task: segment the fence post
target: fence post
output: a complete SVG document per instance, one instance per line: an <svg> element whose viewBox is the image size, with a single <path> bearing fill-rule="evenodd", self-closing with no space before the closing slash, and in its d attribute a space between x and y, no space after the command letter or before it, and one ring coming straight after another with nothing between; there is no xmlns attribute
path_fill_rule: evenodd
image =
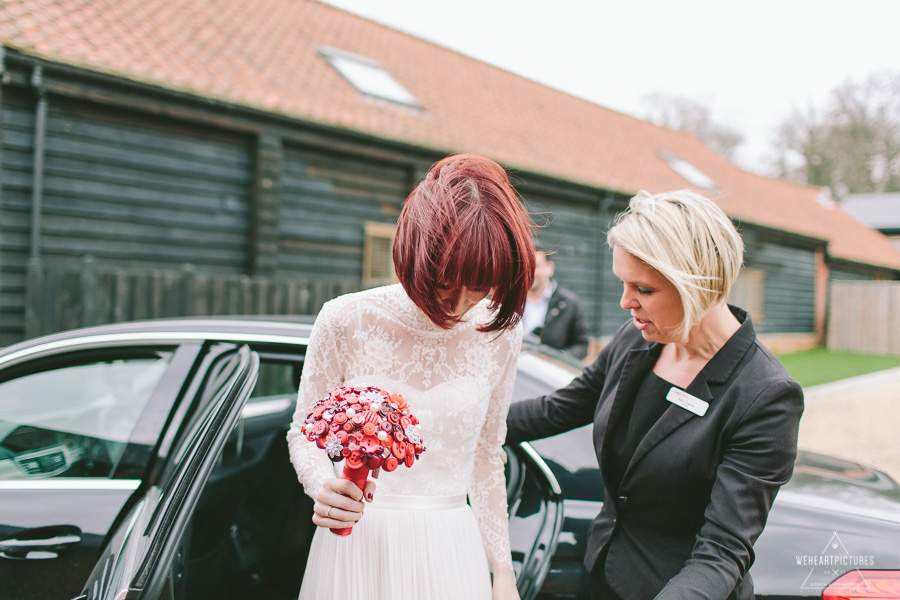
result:
<svg viewBox="0 0 900 600"><path fill-rule="evenodd" d="M37 336L44 332L45 324L42 323L42 318L49 313L43 309L42 302L44 297L43 290L43 269L42 260L38 257L33 257L28 260L26 275L25 306L25 339Z"/></svg>
<svg viewBox="0 0 900 600"><path fill-rule="evenodd" d="M82 270L81 301L82 305L81 326L90 326L98 324L97 303L98 280L96 260L93 256L88 255L84 257Z"/></svg>

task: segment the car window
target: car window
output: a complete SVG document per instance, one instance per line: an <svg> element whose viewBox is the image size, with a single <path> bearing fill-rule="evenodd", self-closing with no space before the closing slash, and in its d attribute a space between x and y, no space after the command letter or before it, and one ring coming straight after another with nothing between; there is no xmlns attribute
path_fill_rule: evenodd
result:
<svg viewBox="0 0 900 600"><path fill-rule="evenodd" d="M251 395L249 402L258 402L275 398L287 397L295 399L298 391L301 368L301 361L294 359L282 359L261 354L258 381Z"/></svg>
<svg viewBox="0 0 900 600"><path fill-rule="evenodd" d="M171 352L144 351L140 355L123 358L84 361L77 364L39 370L32 369L26 374L0 383L0 480L40 477L109 477L121 458L131 434L171 360Z"/></svg>

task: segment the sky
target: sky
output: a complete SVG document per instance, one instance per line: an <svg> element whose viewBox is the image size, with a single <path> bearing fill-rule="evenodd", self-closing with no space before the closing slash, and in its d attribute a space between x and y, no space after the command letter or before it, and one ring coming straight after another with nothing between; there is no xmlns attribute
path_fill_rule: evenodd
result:
<svg viewBox="0 0 900 600"><path fill-rule="evenodd" d="M725 0L458 0L321 0L330 4L603 106L638 117L647 116L646 97L656 92L699 100L711 109L713 118L740 132L746 138L735 159L741 167L766 174L773 158L773 140L778 124L789 116L793 108L822 107L834 87L848 80L860 82L876 71L900 72L900 48L896 26L900 21L900 0L757 0L748 3Z"/></svg>

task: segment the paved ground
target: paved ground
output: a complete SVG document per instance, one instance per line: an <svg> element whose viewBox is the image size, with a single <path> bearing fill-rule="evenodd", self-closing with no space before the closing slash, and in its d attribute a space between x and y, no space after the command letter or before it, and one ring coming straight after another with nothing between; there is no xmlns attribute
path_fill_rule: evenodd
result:
<svg viewBox="0 0 900 600"><path fill-rule="evenodd" d="M805 392L805 409L800 426L799 447L861 462L886 472L900 482L900 367L849 379L807 388Z"/></svg>

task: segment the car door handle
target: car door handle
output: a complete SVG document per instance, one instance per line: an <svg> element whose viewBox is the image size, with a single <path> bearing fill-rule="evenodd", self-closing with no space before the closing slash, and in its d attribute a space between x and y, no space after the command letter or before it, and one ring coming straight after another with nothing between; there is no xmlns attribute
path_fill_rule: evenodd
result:
<svg viewBox="0 0 900 600"><path fill-rule="evenodd" d="M50 559L55 558L62 552L72 548L82 541L82 532L79 528L72 525L56 525L23 530L7 538L0 541L0 557L14 560L35 559Z"/></svg>

